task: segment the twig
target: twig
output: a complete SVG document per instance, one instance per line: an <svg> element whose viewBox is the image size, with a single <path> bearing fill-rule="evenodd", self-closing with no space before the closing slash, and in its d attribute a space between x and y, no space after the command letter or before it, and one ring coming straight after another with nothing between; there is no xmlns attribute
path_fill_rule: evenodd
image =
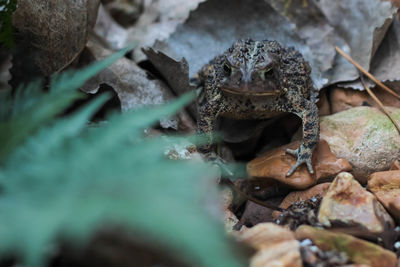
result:
<svg viewBox="0 0 400 267"><path fill-rule="evenodd" d="M335 46L336 51L342 55L344 57L351 63L360 71L364 74L375 83L383 89L394 96L398 99L400 100L400 95L399 95L395 92L376 79L376 78L360 65L356 62L348 55L342 50L339 47Z"/></svg>
<svg viewBox="0 0 400 267"><path fill-rule="evenodd" d="M364 77L361 75L360 74L360 78L363 85L365 89L371 97L375 100L382 110L389 118L392 122L400 134L400 127L394 119L390 114L388 110L387 110L383 104L376 96L368 86L365 81Z"/></svg>
<svg viewBox="0 0 400 267"><path fill-rule="evenodd" d="M280 211L281 212L285 210L272 204L263 202L250 196L249 196L243 192L238 188L236 186L230 179L226 178L222 179L221 178L221 182L229 186L237 193L246 199L264 207L274 210Z"/></svg>

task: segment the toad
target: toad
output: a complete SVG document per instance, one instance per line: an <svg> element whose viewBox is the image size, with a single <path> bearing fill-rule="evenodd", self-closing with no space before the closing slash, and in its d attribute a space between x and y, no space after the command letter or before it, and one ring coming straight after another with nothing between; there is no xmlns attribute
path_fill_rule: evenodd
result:
<svg viewBox="0 0 400 267"><path fill-rule="evenodd" d="M267 119L283 113L294 113L302 119L303 136L301 145L295 150L289 149L285 152L297 157L297 161L290 169L286 175L290 176L301 165L305 163L310 173L314 173L311 161L312 153L319 140L319 125L318 110L316 104L317 92L314 88L310 75L311 68L298 51L293 48L287 48L274 41L267 40L257 41L249 39L238 41L224 53L216 57L203 67L198 74L198 78L203 89L199 96L197 103L198 111L198 117L197 132L207 136L207 144L199 149L203 152L212 152L213 134L218 116L222 116L235 119Z"/></svg>

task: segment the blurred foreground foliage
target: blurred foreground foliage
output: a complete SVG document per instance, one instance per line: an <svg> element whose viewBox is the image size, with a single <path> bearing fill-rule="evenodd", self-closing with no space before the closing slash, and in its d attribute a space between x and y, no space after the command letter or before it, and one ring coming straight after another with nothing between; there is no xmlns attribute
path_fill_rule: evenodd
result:
<svg viewBox="0 0 400 267"><path fill-rule="evenodd" d="M17 0L0 0L0 45L4 45L5 47L9 48L14 44L13 35L12 17L12 13L16 10L17 4Z"/></svg>
<svg viewBox="0 0 400 267"><path fill-rule="evenodd" d="M212 179L213 174L209 165L200 162L168 160L164 155L164 151L173 138L143 138L143 130L161 118L175 113L194 98L194 94L189 94L170 104L110 116L106 124L99 127L87 127L87 123L93 115L108 99L107 95L100 96L74 113L60 118L60 114L82 95L77 90L84 82L123 55L124 50L103 61L79 71L63 73L52 77L49 92L43 93L40 81L20 88L13 94L6 90L0 94L0 255L18 255L24 266L44 266L57 250L60 240L66 240L77 247L86 245L96 232L109 226L117 225L132 231L144 233L168 250L170 254L192 266L242 266L225 235L221 221L213 216L205 204L218 195Z"/></svg>

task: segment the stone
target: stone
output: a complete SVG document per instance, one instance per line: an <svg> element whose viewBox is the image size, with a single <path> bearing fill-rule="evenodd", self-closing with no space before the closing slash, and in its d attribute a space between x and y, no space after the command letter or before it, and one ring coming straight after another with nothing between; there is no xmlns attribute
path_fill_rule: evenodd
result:
<svg viewBox="0 0 400 267"><path fill-rule="evenodd" d="M275 219L272 217L272 213L274 211L270 209L260 205L251 201L247 201L242 217L240 219L239 224L235 227L236 229L243 225L248 226L246 227L251 227L260 223L267 222L271 222Z"/></svg>
<svg viewBox="0 0 400 267"><path fill-rule="evenodd" d="M350 263L349 259L345 253L334 250L325 251L320 249L312 243L311 239L304 239L300 244L300 248L303 262L303 266L341 266L339 267L349 266L348 264Z"/></svg>
<svg viewBox="0 0 400 267"><path fill-rule="evenodd" d="M343 172L338 175L331 184L320 206L318 217L319 222L326 227L331 227L338 230L363 237L377 237L381 236L388 226L392 230L394 227L394 221L379 202L374 195L363 188L354 178L350 173Z"/></svg>
<svg viewBox="0 0 400 267"><path fill-rule="evenodd" d="M391 170L400 170L400 164L399 160L396 160L392 165L390 169Z"/></svg>
<svg viewBox="0 0 400 267"><path fill-rule="evenodd" d="M324 197L330 185L330 183L323 183L314 186L306 190L302 191L294 191L288 194L283 200L279 206L280 208L285 209L289 208L289 206L293 203L298 201L303 200L309 199L318 195ZM281 213L281 212L277 211L273 211L272 215L276 220Z"/></svg>
<svg viewBox="0 0 400 267"><path fill-rule="evenodd" d="M275 222L280 225L287 227L291 230L295 230L301 225L309 225L317 227L322 227L318 220L317 216L320 204L321 204L322 198L321 196L316 196L309 199L299 201L295 202L287 209L282 211L278 218Z"/></svg>
<svg viewBox="0 0 400 267"><path fill-rule="evenodd" d="M376 108L370 107L358 107L320 118L320 128L321 126L320 138L325 139L329 144L332 151L337 157L346 159L352 165L355 178L363 184L366 184L368 176L374 172L388 170L395 160L400 158L400 136L397 130L388 117ZM387 108L396 121L400 124L400 109L388 107Z"/></svg>
<svg viewBox="0 0 400 267"><path fill-rule="evenodd" d="M230 232L233 231L234 226L238 224L239 221L236 216L233 212L227 209L227 210L224 211L224 223L226 232Z"/></svg>
<svg viewBox="0 0 400 267"><path fill-rule="evenodd" d="M301 144L299 142L295 142L288 145L277 148L266 153L249 162L247 165L247 170L251 181L252 180L261 180L265 181L270 180L274 180L289 187L297 189L305 189L315 185L318 181L331 179L340 172L345 171L351 171L351 166L345 159L338 159L330 150L329 146L326 141L321 140L314 151L312 159L312 163L315 172L312 176L308 171L305 165L300 166L290 177L286 177L286 174L292 166L296 162L296 158L286 153L284 149L288 148L295 149Z"/></svg>
<svg viewBox="0 0 400 267"><path fill-rule="evenodd" d="M379 267L383 266L388 267L393 267L397 266L397 258L395 253L370 242L357 238L347 234L320 229L305 225L298 227L295 233L297 239L302 240L309 239L319 248L326 251L335 250L346 253L350 260L356 264L365 264L372 267Z"/></svg>
<svg viewBox="0 0 400 267"><path fill-rule="evenodd" d="M243 231L234 233L238 240L247 244L254 248L257 252L255 254L250 260L250 266L254 267L273 266L302 267L302 261L300 253L300 246L298 241L296 240L293 232L273 223L261 223L251 228L245 228Z"/></svg>
<svg viewBox="0 0 400 267"><path fill-rule="evenodd" d="M338 88L333 88L330 92L330 96L332 113L337 113L354 107L363 106L370 106L374 107L379 108L379 106L369 95L366 91L361 91L350 89L341 88L337 87ZM390 106L400 108L400 100L397 99L390 94L379 88L373 89L373 91L385 106Z"/></svg>
<svg viewBox="0 0 400 267"><path fill-rule="evenodd" d="M400 223L400 170L395 170L391 171L377 172L371 175L368 180L367 189L372 192L383 205L396 220Z"/></svg>
<svg viewBox="0 0 400 267"><path fill-rule="evenodd" d="M230 210L233 200L233 194L231 190L227 188L226 188L221 191L222 199L221 204L222 211L224 215L224 222L225 228L227 232L232 232L233 228L239 221L235 214Z"/></svg>

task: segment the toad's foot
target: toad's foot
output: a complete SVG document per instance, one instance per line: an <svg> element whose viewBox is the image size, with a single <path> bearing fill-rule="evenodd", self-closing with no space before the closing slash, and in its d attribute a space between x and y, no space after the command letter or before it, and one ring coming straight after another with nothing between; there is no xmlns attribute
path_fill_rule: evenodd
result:
<svg viewBox="0 0 400 267"><path fill-rule="evenodd" d="M312 174L314 173L311 162L311 159L312 151L309 149L304 148L302 144L298 148L294 150L290 149L286 149L286 153L288 153L296 157L297 157L297 161L291 168L286 175L287 177L292 175L293 173L301 164L306 163L309 173Z"/></svg>

